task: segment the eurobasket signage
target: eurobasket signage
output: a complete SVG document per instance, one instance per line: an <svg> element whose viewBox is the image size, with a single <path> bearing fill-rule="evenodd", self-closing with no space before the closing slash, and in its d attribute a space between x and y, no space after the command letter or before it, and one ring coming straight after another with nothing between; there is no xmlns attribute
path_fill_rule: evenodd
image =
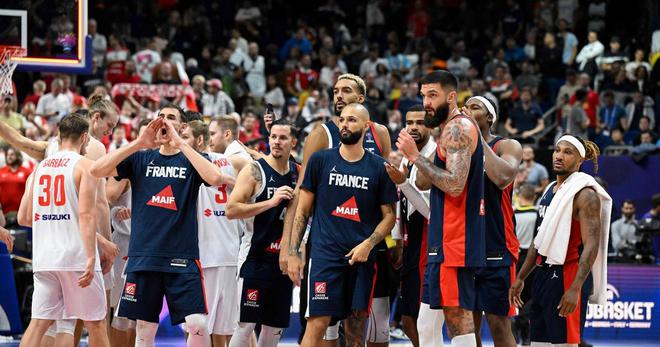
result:
<svg viewBox="0 0 660 347"><path fill-rule="evenodd" d="M597 305L589 304L586 316L585 331L585 337L591 337L613 339L660 339L660 322L658 309L660 304L660 266L609 265L608 270L607 301L605 305Z"/></svg>

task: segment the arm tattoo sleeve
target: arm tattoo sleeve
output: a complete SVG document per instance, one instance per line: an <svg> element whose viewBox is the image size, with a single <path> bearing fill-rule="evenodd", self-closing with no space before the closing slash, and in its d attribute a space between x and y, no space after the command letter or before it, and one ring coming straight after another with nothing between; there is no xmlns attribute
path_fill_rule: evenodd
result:
<svg viewBox="0 0 660 347"><path fill-rule="evenodd" d="M446 193L455 196L459 195L463 190L468 176L471 158L471 148L473 141L468 132L472 130L468 128L458 120L451 123L443 132L440 145L445 147L446 151L446 170L438 167L430 160L421 156L414 163L423 174L429 177L434 186Z"/></svg>
<svg viewBox="0 0 660 347"><path fill-rule="evenodd" d="M299 253L300 244L306 227L309 216L302 214L296 213L293 224L289 250L289 255L295 255Z"/></svg>
<svg viewBox="0 0 660 347"><path fill-rule="evenodd" d="M596 192L590 189L585 189L579 193L578 204L578 215L581 227L585 229L582 234L583 242L585 246L579 260L578 271L574 280L575 284L581 287L591 270L599 251L600 236L601 230L601 218L600 220L601 205L600 200Z"/></svg>

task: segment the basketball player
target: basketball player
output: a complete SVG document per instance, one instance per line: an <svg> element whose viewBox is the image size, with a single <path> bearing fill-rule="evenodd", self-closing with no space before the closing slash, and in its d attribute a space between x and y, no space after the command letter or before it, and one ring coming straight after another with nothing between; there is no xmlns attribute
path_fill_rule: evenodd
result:
<svg viewBox="0 0 660 347"><path fill-rule="evenodd" d="M401 132L397 141L397 146L406 158L418 168L416 184L420 190L431 189L430 204L430 216L427 239L427 255L428 259L423 286L422 303L428 303L433 310L442 307L453 346L476 346L472 313L475 302L475 289L474 276L475 268L485 266L484 204L483 197L483 148L477 126L472 119L460 113L456 105L458 83L455 76L445 70L438 70L428 74L421 79L421 92L426 113L426 125L432 128L441 127L442 133L436 152L430 159L421 155L411 135L406 132ZM419 320L419 331L426 329L425 322Z"/></svg>
<svg viewBox="0 0 660 347"><path fill-rule="evenodd" d="M197 207L197 216L199 240L200 260L204 276L204 283L206 300L209 311L208 330L211 335L212 345L219 347L226 346L235 330L238 319L238 313L236 309L238 305L237 272L238 253L240 244L240 238L243 234L245 228L243 220L229 220L226 215L228 198L232 193L232 187L225 184L220 186L200 186ZM228 157L221 153L207 151L209 147L209 126L198 120L188 121L186 127L181 136L190 146L199 152L204 152L215 165L225 174L235 178L237 173L249 161L238 156Z"/></svg>
<svg viewBox="0 0 660 347"><path fill-rule="evenodd" d="M115 105L110 101L105 99L101 93L91 95L88 100L89 106L85 116L89 121L89 132L91 136L85 151L85 158L95 160L105 155L105 147L99 140L112 132L119 119ZM105 184L99 181L99 185L96 196L97 226L97 242L100 252L100 259L104 277L104 283L109 296L109 291L112 286L112 264L118 252L118 248L111 241L110 213L105 191ZM47 157L51 154L57 152L59 147L57 138L53 138L50 142L32 140L24 136L14 129L3 123L0 126L0 134L8 143L26 153L35 159L40 161ZM69 324L60 324L60 330L56 331L54 326L47 331L45 338L45 345L52 345L56 334L59 340L68 340L74 335L74 330L63 329ZM74 342L69 343L62 341L61 344L78 345L82 332L82 322L78 321L75 332Z"/></svg>
<svg viewBox="0 0 660 347"><path fill-rule="evenodd" d="M429 213L429 200L430 190L420 191L414 184L418 169L403 158L399 170L391 165L386 166L389 176L401 191L400 200L397 204L397 224L392 233L394 239L403 239L403 260L400 278L400 298L399 302L404 330L414 347L442 345L442 320L444 320L442 310L430 310L426 304L420 310L421 293L424 271L427 260L426 252L427 228ZM423 105L413 105L406 114L406 126L405 131L411 135L415 141L417 147L422 156L430 156L435 152L437 145L430 137L431 129L424 126L425 111ZM436 317L429 320L435 321L437 325L418 333L417 320L420 314L432 315Z"/></svg>
<svg viewBox="0 0 660 347"><path fill-rule="evenodd" d="M91 346L110 346L105 325L106 297L96 243L96 212L95 205L98 182L89 172L92 162L82 156L89 140L89 122L75 113L61 120L59 124L59 151L46 158L37 166L22 201L18 216L20 225L33 228L33 255L34 289L32 307L32 319L21 341L21 346L38 346L49 327L58 319L58 331L64 323L68 325L66 330L72 333L76 318L83 320L89 332Z"/></svg>
<svg viewBox="0 0 660 347"><path fill-rule="evenodd" d="M203 183L216 186L234 183L233 178L221 172L219 168L185 143L178 133L181 127L182 111L177 105L167 105L160 110L158 118L150 122L146 130L133 142L108 154L93 164L91 173L96 177L115 176L119 179L130 179L132 190L132 214L141 218L131 218L131 231L124 289L118 310L119 316L137 320L136 337L136 347L154 346L163 296L167 299L173 325L185 322L190 333L188 341L189 346L209 346L206 305L199 261L198 236L195 205L188 202L197 200L199 186ZM159 149L152 149L159 144Z"/></svg>
<svg viewBox="0 0 660 347"><path fill-rule="evenodd" d="M360 104L354 103L343 107L340 118L341 138L342 146L318 152L310 158L305 177L301 187L299 204L296 209L287 269L290 277L296 284L300 284L303 261L298 251L309 217L314 213L310 234L311 244L308 281L307 329L303 337L302 346L315 346L320 342L326 329L332 321L352 317L344 322L347 346L363 346L365 325L375 276L374 259L376 255L372 251L390 232L396 220L392 205L397 199L395 187L385 171L384 159L365 150L362 144L364 134L369 127L369 115L367 109Z"/></svg>
<svg viewBox="0 0 660 347"><path fill-rule="evenodd" d="M519 243L516 236L512 199L513 183L522 158L522 147L516 140L503 138L492 134L491 129L497 118L496 105L484 96L475 96L467 100L463 113L471 116L478 124L482 138L485 159L484 164L486 175L484 183L486 242L486 267L480 268L476 271L476 305L474 311L474 317L477 346L481 346L480 332L482 321L482 312L486 312L487 320L493 341L496 346L516 347L516 342L512 334L510 318L516 314L515 307L508 304L508 291L515 278L517 261L519 252Z"/></svg>
<svg viewBox="0 0 660 347"><path fill-rule="evenodd" d="M531 346L576 346L580 343L585 322L588 299L592 292L596 295L596 301L604 299L605 288L598 275L603 275L607 246L607 237L611 207L611 199L592 177L578 171L585 160L593 160L596 173L599 150L595 144L567 133L557 141L553 155L553 169L557 180L549 185L539 201L539 216L540 226L533 245L529 250L524 264L511 288L509 297L511 304L522 308L521 294L524 281L531 272L535 270L530 317ZM563 233L566 244L545 244L546 237L561 239ZM562 225L560 220L565 220L567 225Z"/></svg>
<svg viewBox="0 0 660 347"><path fill-rule="evenodd" d="M240 252L239 307L240 314L239 325L230 342L230 347L245 347L249 345L250 337L257 323L261 323L261 330L258 340L258 346L271 347L277 346L284 328L288 327L292 297L292 281L279 270L279 254L282 242L288 242L283 236L283 232L285 209L290 207L294 189L298 175L298 165L289 159L290 153L296 143L297 135L293 125L281 119L273 123L269 137L270 155L251 163L240 172L236 182L236 187L229 199L227 214L229 218L251 219L245 222L250 226L242 239Z"/></svg>
<svg viewBox="0 0 660 347"><path fill-rule="evenodd" d="M320 127L315 128L306 138L303 148L303 158L298 188L303 181L307 163L312 154L324 149L338 147L340 143L339 117L344 107L349 104L356 103L363 104L366 98L366 86L361 77L351 74L343 74L338 77L333 89L333 96L335 115L327 122ZM387 344L389 340L389 293L387 271L383 271L379 271L374 294L374 299L371 306L372 310L369 320L367 339L369 344L378 343ZM388 158L391 150L391 142L387 128L380 124L370 122L362 143L365 149L384 158ZM324 346L331 347L339 345L339 328L338 323L328 328L323 340L329 342ZM288 210L287 218L285 222L285 234L290 235L299 188L294 193L294 208ZM381 243L377 257L378 266L383 270L388 266L386 252L387 246ZM402 250L402 242L393 245L389 254L395 263L400 257ZM306 282L303 282L301 289L300 312L304 312L306 308ZM286 271L286 255L289 250L285 249L281 252L281 271ZM306 321L301 314L301 324L304 328ZM376 326L383 327L377 330ZM379 345L370 345L374 347Z"/></svg>

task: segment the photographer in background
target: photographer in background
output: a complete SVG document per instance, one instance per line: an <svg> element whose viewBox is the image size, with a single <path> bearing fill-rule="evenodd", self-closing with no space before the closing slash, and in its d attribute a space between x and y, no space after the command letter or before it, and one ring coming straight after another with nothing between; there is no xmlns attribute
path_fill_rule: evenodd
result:
<svg viewBox="0 0 660 347"><path fill-rule="evenodd" d="M641 240L641 236L636 231L638 222L635 216L635 204L631 199L626 199L623 203L621 210L622 215L621 218L613 222L611 228L611 243L614 250L618 255L627 258L628 255L634 255L635 247L636 243Z"/></svg>

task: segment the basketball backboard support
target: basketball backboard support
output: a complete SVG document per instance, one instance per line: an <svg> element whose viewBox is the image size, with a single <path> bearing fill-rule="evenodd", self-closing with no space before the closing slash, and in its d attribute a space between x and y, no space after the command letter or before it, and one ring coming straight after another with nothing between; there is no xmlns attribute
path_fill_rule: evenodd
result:
<svg viewBox="0 0 660 347"><path fill-rule="evenodd" d="M90 73L92 66L92 40L88 33L88 0L15 0L0 2L0 45L14 45L23 47L27 49L27 56L14 58L18 62L17 71L58 72L79 74Z"/></svg>

